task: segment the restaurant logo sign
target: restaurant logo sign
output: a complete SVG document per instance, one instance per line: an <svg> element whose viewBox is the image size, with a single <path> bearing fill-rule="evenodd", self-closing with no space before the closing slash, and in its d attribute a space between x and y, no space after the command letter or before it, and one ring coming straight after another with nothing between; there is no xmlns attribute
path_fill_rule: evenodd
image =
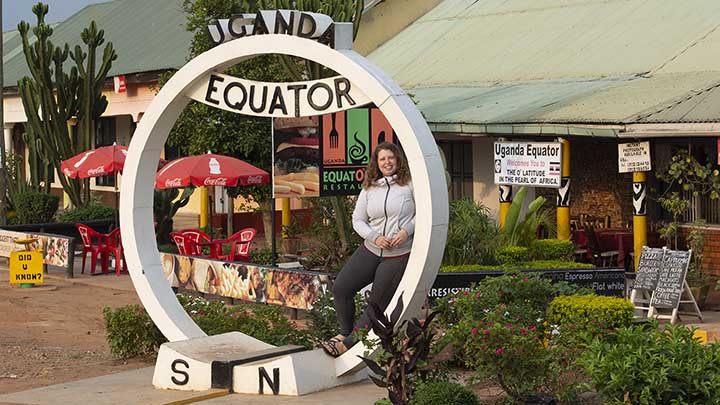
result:
<svg viewBox="0 0 720 405"><path fill-rule="evenodd" d="M355 108L346 111L301 119L291 119L278 118L274 120L273 143L274 147L273 162L274 194L276 198L289 197L309 197L359 194L365 174L365 169L377 145L382 142L391 142L400 145L391 125L379 109L373 106L366 108Z"/></svg>
<svg viewBox="0 0 720 405"><path fill-rule="evenodd" d="M562 146L560 142L494 142L494 176L495 184L502 185L522 185L534 187L560 188L562 184L561 180Z"/></svg>
<svg viewBox="0 0 720 405"><path fill-rule="evenodd" d="M646 141L644 142L618 144L618 167L619 173L639 172L646 171L651 171L650 146L650 142Z"/></svg>

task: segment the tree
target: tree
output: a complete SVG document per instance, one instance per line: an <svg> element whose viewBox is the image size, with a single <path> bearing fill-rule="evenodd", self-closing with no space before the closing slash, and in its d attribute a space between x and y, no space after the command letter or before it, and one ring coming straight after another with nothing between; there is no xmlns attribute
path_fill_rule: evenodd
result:
<svg viewBox="0 0 720 405"><path fill-rule="evenodd" d="M98 30L94 20L81 34L81 39L87 47L87 53L77 44L72 53L66 43L63 47L55 46L50 39L53 29L43 21L48 12L48 5L39 2L31 8L37 19L37 24L32 31L37 39L32 45L29 39L30 25L23 20L17 27L22 38L23 50L31 76L22 78L18 83L19 91L28 120L26 144L32 156L41 155L44 165L48 163L60 174L60 167L62 161L91 148L100 117L107 107L107 100L102 94L102 88L112 63L117 57L111 42L105 45L101 65L96 70L96 51L104 42L104 30ZM90 200L89 180L70 179L61 174L58 179L74 206L85 206ZM76 63L67 74L63 65L69 57ZM74 131L68 122L75 117L78 123L78 128Z"/></svg>
<svg viewBox="0 0 720 405"><path fill-rule="evenodd" d="M271 171L271 120L267 118L250 117L219 110L201 103L191 102L175 124L168 141L170 145L177 146L183 153L196 154L212 151L240 158L266 170ZM252 13L262 9L293 9L323 13L329 15L336 21L353 21L355 35L359 26L363 4L362 0L319 0L277 1L263 0L258 1L236 0L184 0L183 7L188 15L187 29L195 34L191 46L191 58L213 47L206 30L212 19L225 18L237 13ZM281 82L286 81L312 80L337 75L331 71L314 62L301 61L284 56L270 55L251 59L228 69L225 74L252 80ZM265 227L270 230L271 201L267 200L270 195L270 186L236 188L231 190L231 196L241 195L262 203ZM339 234L343 248L347 250L350 245L350 225L342 197L331 197ZM264 232L268 241L271 236L271 232ZM243 128L243 133L238 137L238 128Z"/></svg>

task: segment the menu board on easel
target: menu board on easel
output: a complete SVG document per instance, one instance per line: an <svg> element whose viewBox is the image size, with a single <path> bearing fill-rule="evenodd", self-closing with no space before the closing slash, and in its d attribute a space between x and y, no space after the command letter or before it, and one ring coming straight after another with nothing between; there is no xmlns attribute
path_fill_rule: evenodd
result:
<svg viewBox="0 0 720 405"><path fill-rule="evenodd" d="M634 288L652 291L656 288L661 271L665 249L659 248L651 248L643 245L639 261L634 284Z"/></svg>
<svg viewBox="0 0 720 405"><path fill-rule="evenodd" d="M679 304L684 288L686 274L690 263L691 251L682 251L666 250L665 254L662 259L662 270L659 274L654 292L651 301L651 306L658 308L676 308Z"/></svg>

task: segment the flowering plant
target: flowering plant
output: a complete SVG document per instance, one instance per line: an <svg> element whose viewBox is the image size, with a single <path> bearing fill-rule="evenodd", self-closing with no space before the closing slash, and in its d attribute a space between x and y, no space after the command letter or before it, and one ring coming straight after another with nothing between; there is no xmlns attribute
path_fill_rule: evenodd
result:
<svg viewBox="0 0 720 405"><path fill-rule="evenodd" d="M546 388L553 379L552 361L553 357L552 349L547 345L546 328L541 317L531 320L524 316L528 309L521 305L508 306L503 304L486 313L485 319L478 321L462 321L459 329L465 330L465 343L463 356L466 364L476 370L480 378L487 378L496 382L514 399L521 401L525 400L530 396L547 390Z"/></svg>

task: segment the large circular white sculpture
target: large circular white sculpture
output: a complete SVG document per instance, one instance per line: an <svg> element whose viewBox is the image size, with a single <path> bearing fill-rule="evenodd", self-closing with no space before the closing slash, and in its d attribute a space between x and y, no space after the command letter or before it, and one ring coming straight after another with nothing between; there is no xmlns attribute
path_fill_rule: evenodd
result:
<svg viewBox="0 0 720 405"><path fill-rule="evenodd" d="M266 54L281 54L299 57L319 63L333 70L361 89L382 112L394 129L407 155L413 180L416 206L416 228L412 250L405 274L388 308L388 313L396 306L398 297L402 294L404 309L401 319L417 314L434 280L442 258L446 237L448 218L448 202L443 165L432 134L413 102L392 80L365 58L351 50L336 50L311 40L285 35L271 35L245 37L222 44L194 58L169 80L148 107L132 138L124 169L120 206L122 235L126 258L134 286L147 312L168 340L176 341L205 336L204 332L195 324L178 302L164 275L156 244L153 226L153 198L154 176L161 151L174 123L189 101L189 92L212 73L221 72L226 68L257 55ZM340 376L363 366L357 355L363 354L365 347L359 344L335 360L336 374ZM242 128L237 128L238 142L242 142Z"/></svg>

